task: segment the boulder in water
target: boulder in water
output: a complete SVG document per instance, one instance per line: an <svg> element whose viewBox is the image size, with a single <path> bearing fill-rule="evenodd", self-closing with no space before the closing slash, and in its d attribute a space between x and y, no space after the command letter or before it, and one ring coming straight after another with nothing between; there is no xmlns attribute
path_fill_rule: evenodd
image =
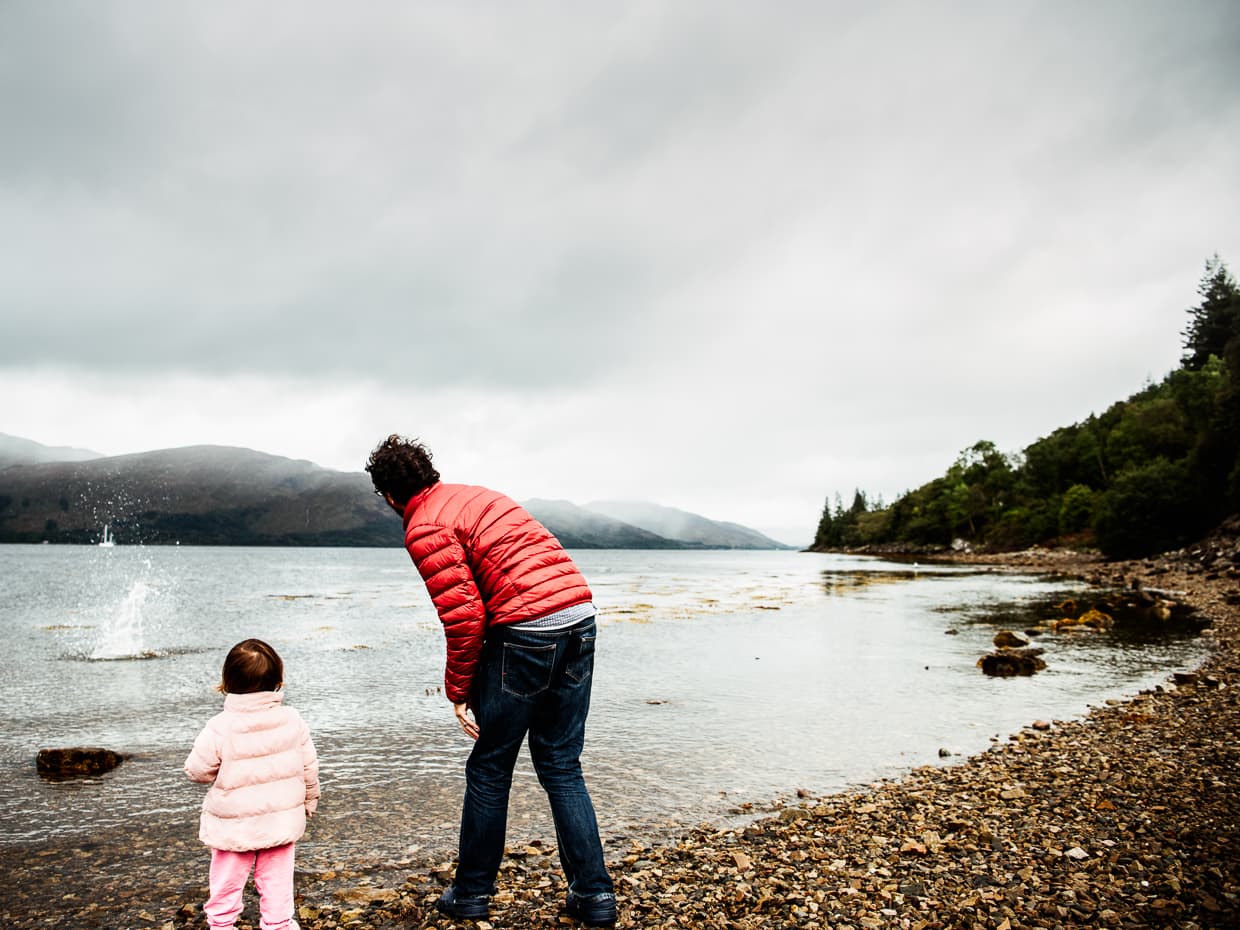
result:
<svg viewBox="0 0 1240 930"><path fill-rule="evenodd" d="M100 775L116 768L126 757L112 750L96 747L42 749L37 753L36 763L39 774L47 778L58 779Z"/></svg>
<svg viewBox="0 0 1240 930"><path fill-rule="evenodd" d="M1044 650L1037 648L1025 648L1023 649L1001 649L981 657L977 663L986 675L994 677L1007 677L1019 675L1031 675L1047 666L1040 656Z"/></svg>
<svg viewBox="0 0 1240 930"><path fill-rule="evenodd" d="M1015 648L1024 647L1029 645L1028 639L1010 630L1001 630L993 637L993 643L996 647L1003 648Z"/></svg>

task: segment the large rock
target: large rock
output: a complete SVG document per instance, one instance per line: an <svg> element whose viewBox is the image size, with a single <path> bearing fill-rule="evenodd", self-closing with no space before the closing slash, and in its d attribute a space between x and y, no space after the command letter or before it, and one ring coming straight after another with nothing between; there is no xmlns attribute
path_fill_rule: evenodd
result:
<svg viewBox="0 0 1240 930"><path fill-rule="evenodd" d="M1031 675L1046 667L1046 663L1039 657L1044 650L1037 648L1027 648L1023 649L1004 649L982 656L977 663L986 675L997 677L1009 677L1019 675Z"/></svg>
<svg viewBox="0 0 1240 930"><path fill-rule="evenodd" d="M45 777L56 779L101 775L116 768L125 758L122 754L108 749L95 747L41 749L37 754L36 763L39 774Z"/></svg>

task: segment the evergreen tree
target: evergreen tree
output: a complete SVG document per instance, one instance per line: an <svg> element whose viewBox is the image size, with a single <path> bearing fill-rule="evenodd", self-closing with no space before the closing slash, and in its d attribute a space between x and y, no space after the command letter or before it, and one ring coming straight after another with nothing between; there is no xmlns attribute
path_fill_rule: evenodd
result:
<svg viewBox="0 0 1240 930"><path fill-rule="evenodd" d="M831 507L830 497L828 497L824 505L817 528L812 548L817 549L828 548L834 544L832 540L834 525Z"/></svg>
<svg viewBox="0 0 1240 930"><path fill-rule="evenodd" d="M1197 306L1189 309L1190 322L1183 334L1185 339L1182 363L1185 368L1197 371L1206 364L1211 356L1225 357L1228 343L1240 337L1240 290L1222 260L1216 254L1205 264L1205 272L1197 290L1202 300Z"/></svg>

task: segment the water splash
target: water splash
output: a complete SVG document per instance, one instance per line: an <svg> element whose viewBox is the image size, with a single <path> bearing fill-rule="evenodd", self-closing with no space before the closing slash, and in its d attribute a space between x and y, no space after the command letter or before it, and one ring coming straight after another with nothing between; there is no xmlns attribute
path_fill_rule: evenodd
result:
<svg viewBox="0 0 1240 930"><path fill-rule="evenodd" d="M143 608L148 596L156 592L142 580L134 582L117 608L104 624L101 637L90 657L97 660L139 658L148 658L153 654L143 649Z"/></svg>

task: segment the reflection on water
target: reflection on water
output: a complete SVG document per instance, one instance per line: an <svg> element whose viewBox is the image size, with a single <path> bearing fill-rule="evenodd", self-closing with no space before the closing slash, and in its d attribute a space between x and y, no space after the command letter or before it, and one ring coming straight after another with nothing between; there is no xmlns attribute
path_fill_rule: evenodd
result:
<svg viewBox="0 0 1240 930"><path fill-rule="evenodd" d="M823 590L828 594L846 594L864 587L902 583L917 580L943 579L959 578L967 575L988 574L987 571L964 567L936 566L930 569L920 568L914 563L911 567L894 569L882 563L885 567L871 567L867 566L838 568L821 572Z"/></svg>
<svg viewBox="0 0 1240 930"><path fill-rule="evenodd" d="M821 554L585 551L576 553L600 608L600 638L585 766L605 834L614 837L670 822L696 823L803 789L820 793L940 762L939 749L970 755L1034 719L1073 717L1105 699L1151 686L1172 671L1196 666L1204 650L1199 640L1160 629L1041 637L1049 668L1030 679L987 680L974 666L999 627L1035 627L1050 603L1090 594L1083 584L962 567L927 567ZM0 627L8 647L0 658L0 842L9 844L127 829L133 822L175 824L192 840L203 790L185 781L180 767L199 728L221 705L214 688L226 649L250 635L271 641L285 658L288 699L310 721L322 760L324 800L301 853L307 868L342 854L387 860L454 845L467 749L442 692L443 633L404 551L116 547L101 560L96 547L0 547ZM33 774L39 747L99 744L134 756L105 778L51 786ZM95 652L102 629L138 581L155 591L141 605L141 652L156 654L154 661L75 662ZM553 837L543 797L524 757L514 787L510 841Z"/></svg>

